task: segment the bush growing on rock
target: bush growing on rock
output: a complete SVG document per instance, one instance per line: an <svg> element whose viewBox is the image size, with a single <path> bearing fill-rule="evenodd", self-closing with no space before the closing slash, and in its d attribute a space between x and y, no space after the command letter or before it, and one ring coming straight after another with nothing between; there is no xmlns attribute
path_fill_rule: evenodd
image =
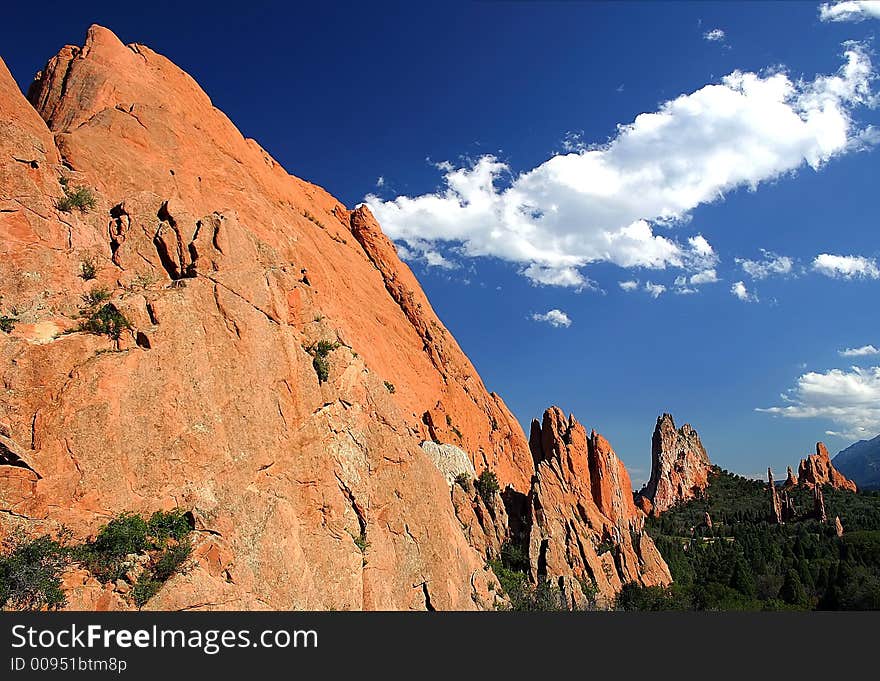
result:
<svg viewBox="0 0 880 681"><path fill-rule="evenodd" d="M61 608L66 602L66 598L61 588L62 581L61 574L70 561L69 551L62 542L45 536L30 540L26 539L22 534L15 534L5 543L3 554L0 558L0 609L9 609L30 611L44 609L53 610Z"/></svg>
<svg viewBox="0 0 880 681"><path fill-rule="evenodd" d="M63 212L70 212L75 208L80 210L83 214L96 207L96 199L91 189L84 187L71 188L66 178L62 178L61 184L64 192L64 196L56 202L57 209Z"/></svg>
<svg viewBox="0 0 880 681"><path fill-rule="evenodd" d="M15 319L8 316L4 315L0 317L0 331L8 334L14 329L15 323Z"/></svg>
<svg viewBox="0 0 880 681"><path fill-rule="evenodd" d="M313 366L320 383L326 382L329 377L329 353L339 347L339 343L325 340L321 340L305 349L313 358Z"/></svg>
<svg viewBox="0 0 880 681"><path fill-rule="evenodd" d="M496 474L486 468L480 475L474 483L475 488L482 499L487 506L492 506L494 502L494 496L500 489Z"/></svg>

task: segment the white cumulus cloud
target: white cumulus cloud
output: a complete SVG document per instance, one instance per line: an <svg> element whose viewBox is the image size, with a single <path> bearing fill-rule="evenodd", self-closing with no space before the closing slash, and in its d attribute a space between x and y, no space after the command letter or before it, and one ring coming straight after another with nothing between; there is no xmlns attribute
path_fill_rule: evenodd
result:
<svg viewBox="0 0 880 681"><path fill-rule="evenodd" d="M435 193L384 200L371 194L364 199L390 237L414 250L437 249L436 243L454 243L457 257L495 257L518 264L520 272L538 284L584 288L585 279L580 269L594 262L609 262L625 268L680 268L693 274L714 267L716 257L709 242L701 236L683 240L655 232L655 228L684 223L696 206L724 199L724 193L739 187L755 187L805 166L815 169L872 138L852 120L855 108L876 102L870 86L875 74L867 50L857 43L846 43L843 66L834 74L817 76L812 80L795 79L781 71L758 73L735 71L717 82L663 103L656 112L639 114L632 123L620 126L611 142L556 155L532 169L515 175L507 164L489 154L458 168L448 163L437 165L443 174L443 187Z"/></svg>
<svg viewBox="0 0 880 681"><path fill-rule="evenodd" d="M839 0L835 2L822 3L819 8L820 20L826 22L856 22L871 18L880 19L880 0Z"/></svg>
<svg viewBox="0 0 880 681"><path fill-rule="evenodd" d="M845 357L858 357L871 356L880 354L880 350L873 345L871 344L855 348L849 348L839 351L840 356Z"/></svg>
<svg viewBox="0 0 880 681"><path fill-rule="evenodd" d="M782 256L767 250L761 248L762 256L761 260L755 260L740 258L736 258L735 262L740 265L744 272L754 279L763 279L774 275L783 276L793 273L794 260L787 256Z"/></svg>
<svg viewBox="0 0 880 681"><path fill-rule="evenodd" d="M566 328L571 325L571 320L566 313L558 309L552 309L545 313L532 313L531 318L535 321L547 323L554 327L559 328L561 327Z"/></svg>
<svg viewBox="0 0 880 681"><path fill-rule="evenodd" d="M880 279L880 269L874 259L861 256L850 255L846 256L829 254L819 254L812 263L813 270L828 277L850 279L859 278Z"/></svg>
<svg viewBox="0 0 880 681"><path fill-rule="evenodd" d="M746 302L758 302L757 296L753 293L749 291L743 281L736 281L731 287L731 293L740 300Z"/></svg>
<svg viewBox="0 0 880 681"><path fill-rule="evenodd" d="M876 436L880 430L880 367L861 368L853 367L847 370L833 369L823 372L809 372L802 375L796 381L795 386L782 395L783 405L766 408L758 408L757 411L773 414L788 418L824 418L833 422L838 428L835 433L851 439L857 439Z"/></svg>
<svg viewBox="0 0 880 681"><path fill-rule="evenodd" d="M637 280L628 280L626 281L619 281L618 283L621 289L626 292L632 292L638 289L639 283Z"/></svg>
<svg viewBox="0 0 880 681"><path fill-rule="evenodd" d="M703 39L710 42L722 42L726 39L726 34L724 30L719 28L715 28L703 34Z"/></svg>

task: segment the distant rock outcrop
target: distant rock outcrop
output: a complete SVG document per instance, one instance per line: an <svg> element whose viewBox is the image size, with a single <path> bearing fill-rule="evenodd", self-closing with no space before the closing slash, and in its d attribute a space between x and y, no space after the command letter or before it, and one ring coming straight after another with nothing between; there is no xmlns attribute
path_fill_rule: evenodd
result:
<svg viewBox="0 0 880 681"><path fill-rule="evenodd" d="M645 513L657 515L675 505L693 498L708 485L708 477L712 465L697 432L687 423L677 430L672 415L665 413L658 418L652 439L652 467L650 479L635 501Z"/></svg>
<svg viewBox="0 0 880 681"><path fill-rule="evenodd" d="M816 447L816 454L810 455L800 461L798 472L799 484L809 487L829 485L833 488L847 490L855 492L857 488L856 484L847 478L835 468L831 461L827 448L822 442L817 442Z"/></svg>

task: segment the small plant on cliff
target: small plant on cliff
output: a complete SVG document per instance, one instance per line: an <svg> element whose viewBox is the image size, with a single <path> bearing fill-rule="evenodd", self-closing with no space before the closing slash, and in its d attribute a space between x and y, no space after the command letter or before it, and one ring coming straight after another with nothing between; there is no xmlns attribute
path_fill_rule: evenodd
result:
<svg viewBox="0 0 880 681"><path fill-rule="evenodd" d="M339 343L323 340L305 348L313 358L313 366L320 383L326 382L329 377L329 353L339 347Z"/></svg>
<svg viewBox="0 0 880 681"><path fill-rule="evenodd" d="M56 208L63 212L70 212L75 208L84 213L96 207L96 199L91 189L84 187L70 188L68 178L62 178L61 183L64 192L64 196L56 202Z"/></svg>
<svg viewBox="0 0 880 681"><path fill-rule="evenodd" d="M88 281L96 279L97 269L97 265L95 261L91 256L86 256L80 263L80 275L83 280Z"/></svg>
<svg viewBox="0 0 880 681"><path fill-rule="evenodd" d="M64 543L66 534L59 541L46 536L28 540L21 534L13 534L4 544L4 549L0 559L0 609L31 610L53 610L61 608L66 603L66 598L61 588L62 583L61 575L69 560L69 552Z"/></svg>
<svg viewBox="0 0 880 681"><path fill-rule="evenodd" d="M477 492L488 507L494 505L494 496L500 489L496 474L488 469L484 469L474 483Z"/></svg>
<svg viewBox="0 0 880 681"><path fill-rule="evenodd" d="M460 486L466 492L470 493L471 489L471 480L470 476L466 473L460 473L454 478L454 483Z"/></svg>
<svg viewBox="0 0 880 681"><path fill-rule="evenodd" d="M105 287L94 287L92 290L82 296L83 303L85 307L90 308L95 307L106 301L108 301L110 297L110 293Z"/></svg>
<svg viewBox="0 0 880 681"><path fill-rule="evenodd" d="M8 316L4 315L0 317L0 331L8 334L14 329L15 323L15 318Z"/></svg>
<svg viewBox="0 0 880 681"><path fill-rule="evenodd" d="M396 391L394 384L386 380L384 384L389 393L394 394Z"/></svg>
<svg viewBox="0 0 880 681"><path fill-rule="evenodd" d="M131 324L123 314L112 303L108 303L97 309L89 313L85 320L81 321L79 326L79 330L98 335L106 335L115 340L119 339L123 331L131 328Z"/></svg>

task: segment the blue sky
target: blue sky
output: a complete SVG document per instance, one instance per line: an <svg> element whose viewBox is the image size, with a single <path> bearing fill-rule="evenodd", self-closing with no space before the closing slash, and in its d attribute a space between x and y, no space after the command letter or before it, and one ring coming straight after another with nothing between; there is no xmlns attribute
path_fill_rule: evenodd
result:
<svg viewBox="0 0 880 681"><path fill-rule="evenodd" d="M298 8L279 3L76 4L10 5L0 32L0 53L22 86L64 43L80 43L89 24L101 22L127 42L145 42L187 70L246 135L254 137L293 173L324 186L350 207L367 199L407 255L436 310L474 362L489 388L500 393L524 425L553 403L608 436L639 482L648 474L652 425L662 410L697 427L714 462L747 475L795 463L821 438L834 451L880 430L880 333L875 309L880 283L876 182L880 112L876 105L880 8L869 3L638 3L364 3Z"/></svg>

